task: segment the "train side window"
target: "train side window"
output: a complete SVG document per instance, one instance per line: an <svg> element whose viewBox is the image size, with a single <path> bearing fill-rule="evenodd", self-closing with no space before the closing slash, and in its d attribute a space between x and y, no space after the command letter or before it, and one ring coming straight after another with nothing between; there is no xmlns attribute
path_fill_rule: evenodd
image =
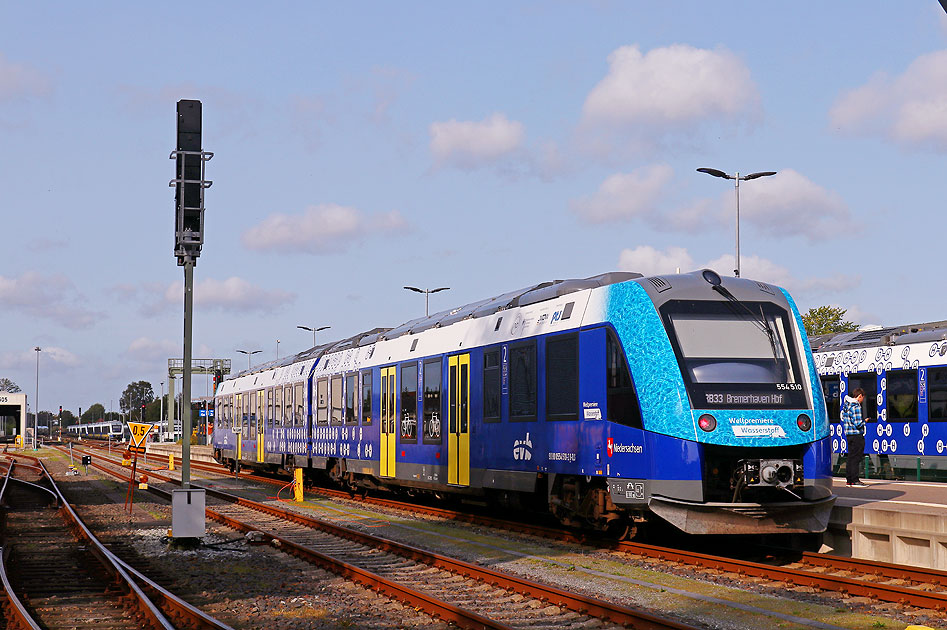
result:
<svg viewBox="0 0 947 630"><path fill-rule="evenodd" d="M614 422L635 428L643 428L639 402L623 349L614 332L609 330L607 335L606 354L606 411L608 420Z"/></svg>
<svg viewBox="0 0 947 630"><path fill-rule="evenodd" d="M499 422L501 418L501 381L500 358L500 349L485 352L483 356L483 416L484 422Z"/></svg>
<svg viewBox="0 0 947 630"><path fill-rule="evenodd" d="M346 425L357 424L358 414L357 407L358 403L357 388L357 374L353 373L346 376L345 383L345 412L344 421Z"/></svg>
<svg viewBox="0 0 947 630"><path fill-rule="evenodd" d="M930 368L927 370L928 380L928 408L930 421L941 422L947 421L947 368Z"/></svg>
<svg viewBox="0 0 947 630"><path fill-rule="evenodd" d="M579 416L579 342L577 334L571 333L547 338L545 358L546 374L546 417L550 420L578 420Z"/></svg>
<svg viewBox="0 0 947 630"><path fill-rule="evenodd" d="M441 421L442 411L441 397L442 373L442 364L441 359L424 362L423 377L423 442L438 444L442 441Z"/></svg>
<svg viewBox="0 0 947 630"><path fill-rule="evenodd" d="M274 392L274 412L275 410L274 421L276 426L283 426L283 387L277 386Z"/></svg>
<svg viewBox="0 0 947 630"><path fill-rule="evenodd" d="M294 403L295 407L294 426L304 426L305 422L304 403L304 384L297 384L294 388Z"/></svg>
<svg viewBox="0 0 947 630"><path fill-rule="evenodd" d="M537 351L535 341L510 346L509 405L510 421L533 421L537 419Z"/></svg>
<svg viewBox="0 0 947 630"><path fill-rule="evenodd" d="M316 424L324 426L329 424L328 405L328 390L329 382L327 378L322 378L317 381L316 390L317 388L316 401L317 410L316 417Z"/></svg>
<svg viewBox="0 0 947 630"><path fill-rule="evenodd" d="M285 385L284 390L283 404L284 406L284 426L292 426L292 418L293 410L292 397L293 393L291 385Z"/></svg>
<svg viewBox="0 0 947 630"><path fill-rule="evenodd" d="M335 426L342 425L343 421L343 379L341 375L332 376L330 393L331 405L330 424Z"/></svg>
<svg viewBox="0 0 947 630"><path fill-rule="evenodd" d="M863 405L863 415L865 422L877 422L877 381L875 373L867 374L850 374L847 393L850 393L858 388L862 388L865 393L865 397Z"/></svg>
<svg viewBox="0 0 947 630"><path fill-rule="evenodd" d="M371 425L372 421L372 375L371 371L366 371L362 373L362 402L361 409L363 425Z"/></svg>
<svg viewBox="0 0 947 630"><path fill-rule="evenodd" d="M836 375L820 377L822 389L824 395L828 413L829 421L840 422L841 387L840 378Z"/></svg>
<svg viewBox="0 0 947 630"><path fill-rule="evenodd" d="M887 388L886 393L887 415L887 422L916 422L918 418L918 370L911 370L892 370L887 372Z"/></svg>
<svg viewBox="0 0 947 630"><path fill-rule="evenodd" d="M274 410L273 389L267 389L267 409L266 413L267 423L268 428L272 429L274 422Z"/></svg>
<svg viewBox="0 0 947 630"><path fill-rule="evenodd" d="M401 365L401 408L402 416L400 420L400 430L401 442L417 442L417 406L418 368L416 362Z"/></svg>

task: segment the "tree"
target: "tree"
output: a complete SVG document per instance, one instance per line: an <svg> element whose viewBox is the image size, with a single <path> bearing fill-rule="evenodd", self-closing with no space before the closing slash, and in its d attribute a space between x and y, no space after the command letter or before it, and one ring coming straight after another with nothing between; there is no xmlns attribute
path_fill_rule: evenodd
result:
<svg viewBox="0 0 947 630"><path fill-rule="evenodd" d="M22 391L18 385L11 380L7 378L0 378L0 392L13 393L18 393Z"/></svg>
<svg viewBox="0 0 947 630"><path fill-rule="evenodd" d="M61 417L61 422L63 428L76 424L78 420L74 414L68 409L63 409Z"/></svg>
<svg viewBox="0 0 947 630"><path fill-rule="evenodd" d="M101 421L104 417L105 413L104 404L96 403L90 406L86 411L82 413L80 420L82 424L88 424Z"/></svg>
<svg viewBox="0 0 947 630"><path fill-rule="evenodd" d="M811 309L802 316L807 335L815 336L833 333L852 332L859 330L859 325L853 322L843 320L847 310L839 307L829 306L823 306Z"/></svg>
<svg viewBox="0 0 947 630"><path fill-rule="evenodd" d="M149 382L143 381L128 384L119 401L120 407L123 412L128 412L133 411L136 418L140 412L142 404L150 404L155 398L152 386Z"/></svg>

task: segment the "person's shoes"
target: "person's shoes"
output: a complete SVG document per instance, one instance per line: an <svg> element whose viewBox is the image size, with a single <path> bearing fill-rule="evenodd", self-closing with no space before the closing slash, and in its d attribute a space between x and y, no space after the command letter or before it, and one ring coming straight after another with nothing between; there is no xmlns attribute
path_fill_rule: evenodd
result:
<svg viewBox="0 0 947 630"><path fill-rule="evenodd" d="M849 486L854 487L869 487L868 484L862 483L864 482L859 481L854 483L848 484Z"/></svg>

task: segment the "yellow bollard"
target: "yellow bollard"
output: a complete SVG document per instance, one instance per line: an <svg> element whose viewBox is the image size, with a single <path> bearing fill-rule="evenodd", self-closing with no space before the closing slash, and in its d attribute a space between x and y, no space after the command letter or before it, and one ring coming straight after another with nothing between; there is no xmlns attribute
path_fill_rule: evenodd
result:
<svg viewBox="0 0 947 630"><path fill-rule="evenodd" d="M906 626L905 630L934 630L934 629L926 626L912 625L907 627Z"/></svg>
<svg viewBox="0 0 947 630"><path fill-rule="evenodd" d="M304 501L303 479L303 470L297 467L294 471L294 480L293 485L294 497L294 501L300 502Z"/></svg>
<svg viewBox="0 0 947 630"><path fill-rule="evenodd" d="M175 468L174 467L174 456L173 454L169 454L169 459L168 470L172 472Z"/></svg>

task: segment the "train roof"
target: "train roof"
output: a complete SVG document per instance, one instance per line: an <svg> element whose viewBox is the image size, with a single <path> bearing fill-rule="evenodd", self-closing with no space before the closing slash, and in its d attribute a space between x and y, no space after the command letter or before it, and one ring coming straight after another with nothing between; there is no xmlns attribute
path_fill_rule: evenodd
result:
<svg viewBox="0 0 947 630"><path fill-rule="evenodd" d="M891 327L873 327L853 332L835 333L810 337L810 346L813 352L828 352L886 345L903 345L922 342L947 340L947 320Z"/></svg>
<svg viewBox="0 0 947 630"><path fill-rule="evenodd" d="M391 340L406 334L415 334L429 329L443 327L464 320L486 317L507 309L533 304L554 299L570 293L618 283L644 277L638 272L609 272L582 279L553 280L532 285L475 302L411 320L393 328L375 328L344 339L319 345L294 355L252 367L236 374L233 378L237 378L265 370L289 365L311 359L317 359L332 352L370 345L379 341Z"/></svg>

